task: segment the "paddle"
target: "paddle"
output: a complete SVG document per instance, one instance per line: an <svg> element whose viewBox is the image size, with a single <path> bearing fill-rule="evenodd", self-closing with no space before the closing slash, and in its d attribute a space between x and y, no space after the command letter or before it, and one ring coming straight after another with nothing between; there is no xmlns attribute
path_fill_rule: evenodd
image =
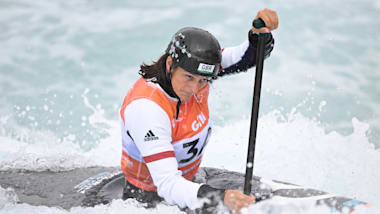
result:
<svg viewBox="0 0 380 214"><path fill-rule="evenodd" d="M256 59L256 68L254 89L253 96L251 116L250 130L248 150L246 169L245 178L244 188L244 192L246 195L250 195L252 186L251 182L253 174L254 158L256 141L256 137L257 129L259 108L261 88L263 70L264 60L264 50L266 38L268 35L268 33L260 33L258 39ZM254 20L252 24L256 28L260 28L265 27L265 22L260 18ZM262 199L258 198L255 200L258 201Z"/></svg>

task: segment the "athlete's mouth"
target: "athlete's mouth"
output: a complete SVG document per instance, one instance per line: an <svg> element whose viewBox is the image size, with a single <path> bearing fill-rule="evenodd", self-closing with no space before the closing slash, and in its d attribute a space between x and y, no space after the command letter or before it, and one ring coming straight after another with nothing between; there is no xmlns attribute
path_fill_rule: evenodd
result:
<svg viewBox="0 0 380 214"><path fill-rule="evenodd" d="M193 93L182 92L182 97L184 101L185 101L189 99L193 96Z"/></svg>

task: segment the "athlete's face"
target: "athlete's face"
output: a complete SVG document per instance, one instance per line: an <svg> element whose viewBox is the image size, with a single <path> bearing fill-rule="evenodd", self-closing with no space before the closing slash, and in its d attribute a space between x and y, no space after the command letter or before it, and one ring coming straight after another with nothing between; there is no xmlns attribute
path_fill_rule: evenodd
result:
<svg viewBox="0 0 380 214"><path fill-rule="evenodd" d="M206 85L210 78L199 75L193 74L187 71L180 67L178 67L171 71L169 71L173 73L171 74L172 78L171 80L174 91L179 97L182 101L186 101L190 99L199 89Z"/></svg>
<svg viewBox="0 0 380 214"><path fill-rule="evenodd" d="M172 72L172 84L174 91L179 97L182 101L186 101L190 99L195 93L204 86L206 85L210 78L199 75L193 74L180 67L176 67Z"/></svg>
<svg viewBox="0 0 380 214"><path fill-rule="evenodd" d="M167 71L165 72L170 72L171 74L171 81L174 92L178 95L181 100L182 101L186 101L190 99L197 91L207 84L207 82L212 78L199 75L193 74L180 67L178 67L172 70L168 69L170 68L172 64L172 60L171 56L169 56L166 61L166 65Z"/></svg>

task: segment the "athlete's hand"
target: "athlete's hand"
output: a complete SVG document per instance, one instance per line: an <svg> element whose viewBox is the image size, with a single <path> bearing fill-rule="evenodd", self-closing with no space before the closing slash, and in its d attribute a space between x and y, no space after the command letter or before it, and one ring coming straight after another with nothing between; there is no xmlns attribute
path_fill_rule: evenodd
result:
<svg viewBox="0 0 380 214"><path fill-rule="evenodd" d="M257 14L256 19L259 18L261 18L264 22L266 26L267 27L265 27L258 29L252 27L252 32L257 33L268 33L278 28L279 21L278 20L277 12L273 10L267 9L263 9L265 10L260 10Z"/></svg>
<svg viewBox="0 0 380 214"><path fill-rule="evenodd" d="M234 214L241 214L241 210L242 208L246 208L255 202L256 197L252 196L245 195L241 190L226 190L224 200L224 204L228 207L236 213Z"/></svg>

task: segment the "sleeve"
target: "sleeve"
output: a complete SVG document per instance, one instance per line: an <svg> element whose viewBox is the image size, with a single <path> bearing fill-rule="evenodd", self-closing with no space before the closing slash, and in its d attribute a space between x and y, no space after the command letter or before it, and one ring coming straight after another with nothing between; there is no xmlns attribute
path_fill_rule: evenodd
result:
<svg viewBox="0 0 380 214"><path fill-rule="evenodd" d="M169 118L164 110L159 105L148 99L139 99L134 101L125 108L125 127L130 133L148 168L154 183L157 188L157 192L159 196L164 198L169 204L176 204L182 208L186 207L193 208L199 207L198 190L201 185L187 180L182 176L182 172L178 170L178 166L173 147L171 143L171 124Z"/></svg>
<svg viewBox="0 0 380 214"><path fill-rule="evenodd" d="M226 48L222 50L222 56L221 69L218 74L218 77L221 77L225 75L238 73L240 72L244 72L256 65L256 56L258 36L257 34L252 33L252 31L249 31L248 40L238 46ZM270 54L274 47L274 40L271 32L267 39L264 51L265 58L269 58Z"/></svg>

